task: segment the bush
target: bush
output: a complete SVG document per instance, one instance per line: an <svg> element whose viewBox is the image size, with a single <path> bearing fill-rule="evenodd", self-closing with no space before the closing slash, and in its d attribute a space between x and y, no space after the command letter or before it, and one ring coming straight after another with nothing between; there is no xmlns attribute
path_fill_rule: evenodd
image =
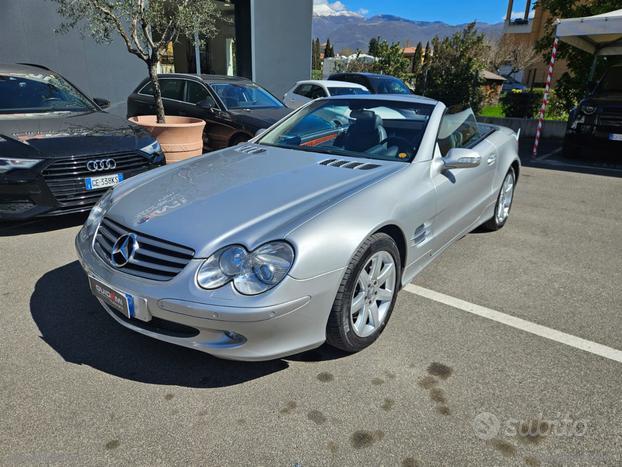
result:
<svg viewBox="0 0 622 467"><path fill-rule="evenodd" d="M523 92L519 91L511 91L502 96L500 100L504 115L507 117L522 118L535 118L539 111L542 101L543 93L538 91Z"/></svg>
<svg viewBox="0 0 622 467"><path fill-rule="evenodd" d="M500 102L503 110L503 114L507 117L524 118L538 118L544 94L544 89L538 88L529 91L515 91L509 92L501 97ZM565 109L563 100L559 97L555 91L551 91L549 95L549 100L545 114L545 119L550 120L567 120L568 114Z"/></svg>

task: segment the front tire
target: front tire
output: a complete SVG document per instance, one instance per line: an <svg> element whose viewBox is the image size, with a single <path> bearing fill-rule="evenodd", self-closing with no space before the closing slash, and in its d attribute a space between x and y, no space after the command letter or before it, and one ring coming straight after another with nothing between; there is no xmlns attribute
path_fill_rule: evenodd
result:
<svg viewBox="0 0 622 467"><path fill-rule="evenodd" d="M377 233L368 238L359 248L353 257L341 282L327 325L327 341L330 345L347 352L357 352L372 344L379 336L385 327L393 310L400 284L401 272L401 265L399 251L394 240L384 233Z"/></svg>
<svg viewBox="0 0 622 467"><path fill-rule="evenodd" d="M506 223L509 217L513 201L516 182L516 178L514 168L510 168L505 177L498 195L497 202L495 206L495 211L491 219L481 226L486 230L491 231L496 231L502 228Z"/></svg>

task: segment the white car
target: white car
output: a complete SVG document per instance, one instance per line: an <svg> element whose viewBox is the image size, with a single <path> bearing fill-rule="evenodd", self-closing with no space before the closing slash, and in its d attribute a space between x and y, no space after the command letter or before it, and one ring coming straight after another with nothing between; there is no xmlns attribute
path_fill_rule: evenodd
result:
<svg viewBox="0 0 622 467"><path fill-rule="evenodd" d="M292 109L296 109L309 102L316 99L331 96L370 94L369 90L364 86L359 84L341 81L319 80L307 80L298 82L289 90L284 94L283 101L288 108Z"/></svg>

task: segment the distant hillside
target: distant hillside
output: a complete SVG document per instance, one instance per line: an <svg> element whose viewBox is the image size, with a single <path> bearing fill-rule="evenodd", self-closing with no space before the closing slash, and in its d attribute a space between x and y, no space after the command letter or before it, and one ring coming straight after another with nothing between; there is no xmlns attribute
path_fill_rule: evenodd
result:
<svg viewBox="0 0 622 467"><path fill-rule="evenodd" d="M431 22L410 20L390 15L382 15L366 18L359 16L317 16L313 16L313 37L319 37L323 43L329 37L337 52L345 48L355 50L360 49L366 53L370 38L379 36L390 42L398 41L404 46L408 45L414 46L420 41L424 43L436 36L445 37L463 29L465 25L449 25L440 21ZM494 24L478 23L477 28L491 38L499 38L502 33L503 23Z"/></svg>

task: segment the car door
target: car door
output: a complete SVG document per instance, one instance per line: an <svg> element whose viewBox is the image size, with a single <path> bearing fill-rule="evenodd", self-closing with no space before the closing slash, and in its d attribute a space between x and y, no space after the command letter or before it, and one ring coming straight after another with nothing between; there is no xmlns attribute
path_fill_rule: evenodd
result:
<svg viewBox="0 0 622 467"><path fill-rule="evenodd" d="M204 149L211 143L210 133L213 137L215 129L219 124L217 114L220 110L216 100L205 85L199 82L192 80L186 80L185 86L184 107L184 115L202 119L206 121L206 126L204 132Z"/></svg>
<svg viewBox="0 0 622 467"><path fill-rule="evenodd" d="M452 241L468 232L477 225L485 210L494 199L492 192L492 182L496 167L496 147L482 134L471 110L467 109L457 113L447 112L441 121L434 159L433 169L431 175L437 192L437 215L432 225L440 241L439 245L441 249ZM445 169L443 162L453 148L470 148L482 157L479 166L470 168Z"/></svg>
<svg viewBox="0 0 622 467"><path fill-rule="evenodd" d="M307 83L299 84L290 94L289 92L285 102L286 106L292 109L295 109L305 104L310 100L308 96L310 92L311 88L311 84Z"/></svg>

